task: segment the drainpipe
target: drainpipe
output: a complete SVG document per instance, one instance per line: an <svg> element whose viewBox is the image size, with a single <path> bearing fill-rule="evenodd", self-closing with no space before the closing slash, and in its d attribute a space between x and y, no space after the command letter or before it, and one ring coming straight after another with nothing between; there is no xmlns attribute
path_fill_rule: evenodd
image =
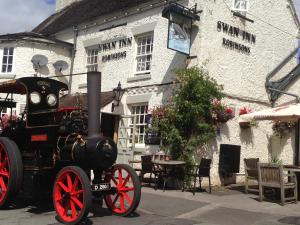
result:
<svg viewBox="0 0 300 225"><path fill-rule="evenodd" d="M294 165L298 165L299 161L299 152L300 146L299 147L300 142L299 139L300 131L299 133L300 125L300 119L298 119L296 124L295 127L295 150ZM300 97L297 95L290 93L286 92L271 88L268 88L269 90L277 92L288 95L292 96L296 98L296 103L299 103L300 101ZM276 102L272 102L272 107L274 107L274 103Z"/></svg>
<svg viewBox="0 0 300 225"><path fill-rule="evenodd" d="M77 49L77 45L78 31L79 31L77 26L73 26L73 30L74 34L73 41L74 42L72 52L70 70L70 75L68 88L69 88L68 94L71 94L72 84L72 78L73 78L72 76L74 68L74 63Z"/></svg>

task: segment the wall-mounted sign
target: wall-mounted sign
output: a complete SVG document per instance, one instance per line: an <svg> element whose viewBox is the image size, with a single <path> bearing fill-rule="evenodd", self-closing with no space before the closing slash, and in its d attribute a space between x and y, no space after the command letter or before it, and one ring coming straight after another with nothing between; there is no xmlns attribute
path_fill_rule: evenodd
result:
<svg viewBox="0 0 300 225"><path fill-rule="evenodd" d="M218 32L222 32L229 36L237 38L239 38L244 41L250 44L255 44L256 42L256 35L253 34L239 28L220 21L218 21L217 24L217 30ZM227 38L223 38L222 40L222 44L223 46L232 50L236 50L242 53L249 54L251 53L251 49L250 47Z"/></svg>
<svg viewBox="0 0 300 225"><path fill-rule="evenodd" d="M130 38L125 38L118 40L100 44L98 45L99 53L102 53L112 51L117 49L121 49L126 47L130 47L132 44L132 37L128 37ZM121 59L126 58L127 54L126 50L121 52L118 52L110 54L103 55L102 58L102 62L107 62L113 60L117 60Z"/></svg>
<svg viewBox="0 0 300 225"><path fill-rule="evenodd" d="M168 37L168 48L188 55L190 54L191 39L192 21L189 19L178 14L172 13L170 16L169 26Z"/></svg>
<svg viewBox="0 0 300 225"><path fill-rule="evenodd" d="M192 23L193 20L200 20L200 18L194 11L176 3L171 3L166 7L165 7L161 15L169 20L168 41L168 48L182 53L188 55L190 54L191 39Z"/></svg>

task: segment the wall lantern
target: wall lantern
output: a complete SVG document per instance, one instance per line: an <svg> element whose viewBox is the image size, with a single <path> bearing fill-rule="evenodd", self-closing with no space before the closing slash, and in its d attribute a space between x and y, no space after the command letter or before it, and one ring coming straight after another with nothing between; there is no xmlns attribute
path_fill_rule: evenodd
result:
<svg viewBox="0 0 300 225"><path fill-rule="evenodd" d="M199 21L201 16L197 15L203 11L197 11L197 5L192 9L187 8L177 3L172 2L164 8L162 13L162 17L169 19L168 38L168 48L177 51L186 55L190 55L191 40L192 26L193 21Z"/></svg>
<svg viewBox="0 0 300 225"><path fill-rule="evenodd" d="M115 107L118 106L119 106L119 104L121 100L123 95L124 95L125 91L125 89L122 89L121 84L119 81L117 88L114 88L113 91L113 98L116 103L116 105L113 101L112 106L112 107L111 111L113 112Z"/></svg>

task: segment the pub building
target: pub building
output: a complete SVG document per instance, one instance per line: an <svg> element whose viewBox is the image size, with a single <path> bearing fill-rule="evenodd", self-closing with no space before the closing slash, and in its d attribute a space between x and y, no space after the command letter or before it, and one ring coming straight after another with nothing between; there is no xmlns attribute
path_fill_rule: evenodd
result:
<svg viewBox="0 0 300 225"><path fill-rule="evenodd" d="M225 98L223 102L234 110L234 118L225 123L219 124L217 136L210 145L210 149L205 156L212 159L211 178L214 186L224 182L220 169L223 163L234 164L238 171L227 171L226 176L238 182L243 180L244 167L243 158L258 158L263 162L268 162L274 155L287 164L294 164L295 152L294 146L295 134L294 128L285 136L274 136L271 123L262 121L255 126L245 129L239 126L239 111L244 108L255 111L294 102L294 98L288 95L272 94L265 86L271 82L274 88L300 96L300 85L298 78L288 79L300 74L297 58L299 23L292 0L273 1L235 0L195 0L175 1L149 0L56 0L56 12L31 31L20 34L9 34L0 36L1 80L35 75L45 77L74 74L70 76L63 76L56 78L67 83L73 98L63 98L63 104L85 104L84 97L87 90L86 71L100 71L102 75L102 133L111 137L118 143L119 151L118 161L124 163L132 159L138 159L140 155L159 152L159 144L146 139L149 114L154 107L162 105L172 94L172 84L177 69L195 66L204 67L217 82L224 87ZM235 156L229 151L222 151L221 146L240 145L240 150ZM20 112L25 105L19 100L16 111ZM288 85L274 85L284 81L288 81ZM120 81L121 87L117 88Z"/></svg>

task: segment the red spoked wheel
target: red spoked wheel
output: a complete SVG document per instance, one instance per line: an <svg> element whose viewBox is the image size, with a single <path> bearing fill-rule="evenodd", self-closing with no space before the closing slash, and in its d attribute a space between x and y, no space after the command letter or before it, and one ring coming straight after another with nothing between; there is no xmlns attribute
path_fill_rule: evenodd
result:
<svg viewBox="0 0 300 225"><path fill-rule="evenodd" d="M73 166L69 166L62 169L58 174L55 181L53 191L53 200L55 209L59 220L64 223L72 225L78 223L87 217L90 210L92 201L92 197L89 178L86 174L81 168Z"/></svg>
<svg viewBox="0 0 300 225"><path fill-rule="evenodd" d="M0 208L6 208L17 194L21 187L23 178L23 167L21 155L19 150L16 144L11 140L5 137L0 137Z"/></svg>
<svg viewBox="0 0 300 225"><path fill-rule="evenodd" d="M117 164L112 167L111 173L106 174L105 178L105 182L110 183L112 188L117 189L115 194L104 195L104 199L109 210L111 210L113 214L124 216L128 216L135 211L139 204L141 196L141 185L138 177L134 169L128 165L122 164Z"/></svg>

